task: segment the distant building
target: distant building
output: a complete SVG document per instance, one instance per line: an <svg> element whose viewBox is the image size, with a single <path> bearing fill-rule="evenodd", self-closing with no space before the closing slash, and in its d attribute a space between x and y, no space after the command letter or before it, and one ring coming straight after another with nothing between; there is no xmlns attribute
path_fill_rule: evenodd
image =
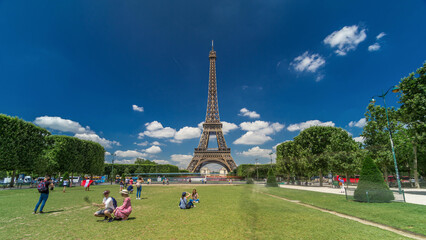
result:
<svg viewBox="0 0 426 240"><path fill-rule="evenodd" d="M229 173L228 172L226 168L224 167L223 167L219 170L219 174L225 176Z"/></svg>
<svg viewBox="0 0 426 240"><path fill-rule="evenodd" d="M206 167L202 167L200 170L200 173L203 175L207 175L211 174L211 170Z"/></svg>

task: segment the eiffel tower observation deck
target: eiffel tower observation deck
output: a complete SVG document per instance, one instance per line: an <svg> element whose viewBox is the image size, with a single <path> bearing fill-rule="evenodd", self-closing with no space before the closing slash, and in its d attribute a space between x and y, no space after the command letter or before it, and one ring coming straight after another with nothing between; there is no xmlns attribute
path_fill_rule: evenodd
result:
<svg viewBox="0 0 426 240"><path fill-rule="evenodd" d="M203 130L198 147L195 149L193 158L188 166L187 170L191 172L199 172L202 167L211 163L216 163L226 168L228 172L234 170L237 166L231 155L231 149L227 147L225 139L223 134L222 127L223 126L220 120L218 102L217 91L216 68L216 51L214 51L213 40L212 42L212 49L209 54L210 63L209 78L209 83L206 116L205 121L203 124ZM209 141L212 136L216 137L217 144L217 148L209 148Z"/></svg>

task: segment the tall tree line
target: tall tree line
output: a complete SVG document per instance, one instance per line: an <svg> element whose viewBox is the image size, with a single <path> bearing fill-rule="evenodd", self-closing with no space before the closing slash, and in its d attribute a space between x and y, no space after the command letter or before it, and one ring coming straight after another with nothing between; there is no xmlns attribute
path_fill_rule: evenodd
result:
<svg viewBox="0 0 426 240"><path fill-rule="evenodd" d="M79 139L74 137L57 135L53 135L48 131L31 123L18 118L0 114L0 170L11 171L12 175L11 185L13 186L15 176L17 171L21 172L41 174L60 174L66 172L84 174L102 174L104 167L104 159L105 149L98 143Z"/></svg>

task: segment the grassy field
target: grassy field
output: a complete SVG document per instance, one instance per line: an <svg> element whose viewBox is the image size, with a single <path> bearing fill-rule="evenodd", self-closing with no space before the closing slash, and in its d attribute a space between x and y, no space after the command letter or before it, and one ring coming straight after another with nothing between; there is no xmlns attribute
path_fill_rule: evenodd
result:
<svg viewBox="0 0 426 240"><path fill-rule="evenodd" d="M315 210L258 193L257 187L245 185L241 186L196 186L199 192L201 201L196 207L190 210L180 210L177 205L182 191L191 191L193 186L144 186L142 193L143 200L135 200L132 194L132 200L133 212L129 221L100 222L100 218L93 217L93 212L97 210L82 200L87 195L91 200L100 202L102 198L102 192L106 189L112 190L112 196L116 197L121 206L122 200L118 193L118 186L93 186L91 192L85 192L81 186L70 189L64 194L58 189L51 193L44 210L45 214L32 215L32 211L39 197L36 189L29 189L0 191L0 225L1 239L340 239L405 239L400 236L391 232L368 226Z"/></svg>
<svg viewBox="0 0 426 240"><path fill-rule="evenodd" d="M322 208L338 212L383 224L404 230L426 235L426 206L420 205L396 202L388 203L364 203L353 201L347 201L345 196L333 194L278 188L261 188L260 190L274 195L283 197L294 200L298 200L305 203Z"/></svg>

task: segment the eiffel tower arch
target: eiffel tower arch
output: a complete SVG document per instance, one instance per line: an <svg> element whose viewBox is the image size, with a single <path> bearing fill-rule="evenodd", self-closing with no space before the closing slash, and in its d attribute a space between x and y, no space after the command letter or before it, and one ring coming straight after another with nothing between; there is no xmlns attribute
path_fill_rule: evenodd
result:
<svg viewBox="0 0 426 240"><path fill-rule="evenodd" d="M203 130L198 147L195 148L194 155L187 169L189 172L199 172L202 167L211 163L216 163L226 168L229 173L237 167L237 166L231 155L231 149L227 147L222 128L222 124L220 121L218 103L217 92L216 69L216 53L214 50L212 40L212 49L209 54L210 63L208 95L206 117L205 121L203 124ZM216 137L217 143L217 148L209 148L208 144L210 139L213 135Z"/></svg>

